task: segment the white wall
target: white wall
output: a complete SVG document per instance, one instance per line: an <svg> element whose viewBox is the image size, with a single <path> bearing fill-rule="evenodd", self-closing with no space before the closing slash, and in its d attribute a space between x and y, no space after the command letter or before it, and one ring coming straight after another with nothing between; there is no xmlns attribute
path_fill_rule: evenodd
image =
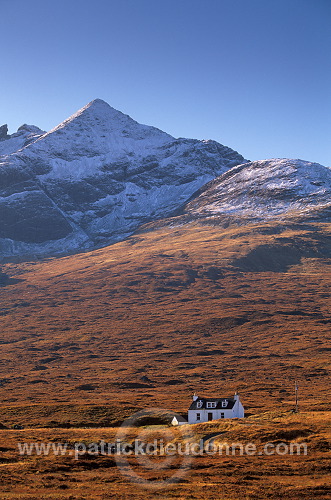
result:
<svg viewBox="0 0 331 500"><path fill-rule="evenodd" d="M221 419L221 414L224 414L224 419L235 418L244 418L244 409L239 399L237 399L233 408L231 409L217 409L209 408L205 409L189 410L188 413L188 423L193 424L193 423L206 422L208 421L208 413L213 413L213 420ZM200 420L197 420L196 415L200 412Z"/></svg>

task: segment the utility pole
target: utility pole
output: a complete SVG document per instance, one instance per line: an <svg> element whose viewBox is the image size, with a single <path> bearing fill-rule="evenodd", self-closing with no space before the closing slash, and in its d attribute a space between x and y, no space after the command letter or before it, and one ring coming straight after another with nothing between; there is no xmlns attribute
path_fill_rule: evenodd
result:
<svg viewBox="0 0 331 500"><path fill-rule="evenodd" d="M296 380L295 382L295 411L297 414L298 410L298 385Z"/></svg>

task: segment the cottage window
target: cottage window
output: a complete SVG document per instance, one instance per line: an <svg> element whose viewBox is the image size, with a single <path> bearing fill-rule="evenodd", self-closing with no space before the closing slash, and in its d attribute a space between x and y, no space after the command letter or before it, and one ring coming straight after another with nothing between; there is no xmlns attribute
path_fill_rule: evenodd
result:
<svg viewBox="0 0 331 500"><path fill-rule="evenodd" d="M201 415L202 414L198 413L196 415L196 420L199 421L201 420Z"/></svg>
<svg viewBox="0 0 331 500"><path fill-rule="evenodd" d="M223 413L222 411L221 416L220 418L224 418L224 411Z"/></svg>
<svg viewBox="0 0 331 500"><path fill-rule="evenodd" d="M207 402L207 408L216 408L216 402Z"/></svg>
<svg viewBox="0 0 331 500"><path fill-rule="evenodd" d="M222 407L225 408L228 406L228 402L229 401L225 400L223 401L222 402Z"/></svg>

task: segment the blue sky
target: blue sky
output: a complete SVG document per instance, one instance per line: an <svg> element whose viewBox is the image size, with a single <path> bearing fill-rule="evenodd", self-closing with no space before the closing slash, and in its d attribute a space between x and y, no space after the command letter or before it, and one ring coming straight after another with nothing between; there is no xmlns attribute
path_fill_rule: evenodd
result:
<svg viewBox="0 0 331 500"><path fill-rule="evenodd" d="M214 139L237 150L250 160L278 157L301 158L331 166L331 0L28 0L0 0L0 31L1 35L0 124L7 123L11 134L23 123L36 124L47 131L95 98L100 98L142 123L156 126L177 137L189 137L201 139Z"/></svg>

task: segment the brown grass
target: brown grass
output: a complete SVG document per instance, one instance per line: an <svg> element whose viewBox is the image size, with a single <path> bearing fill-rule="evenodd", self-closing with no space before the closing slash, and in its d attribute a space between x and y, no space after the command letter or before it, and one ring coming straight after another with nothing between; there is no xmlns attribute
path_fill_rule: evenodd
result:
<svg viewBox="0 0 331 500"><path fill-rule="evenodd" d="M1 303L0 422L8 427L17 424L36 428L37 437L41 435L40 426L68 427L54 431L69 436L76 431L71 427L116 425L138 409L155 406L185 413L193 391L198 391L201 395L230 396L238 389L248 415L259 415L265 412L287 412L294 407L294 380L299 380L300 410L322 422L330 409L330 262L328 250L330 227L326 224L283 226L271 223L223 229L195 224L140 233L123 242L104 249L65 258L25 263L6 263L1 270L12 279L0 289ZM313 458L298 458L293 470L284 457L262 460L258 458L229 459L225 470L223 462L214 466L211 459L199 458L197 463L207 465L193 470L189 482L177 485L166 493L156 492L149 498L199 498L207 492L210 498L327 498L319 462L325 451L316 448ZM44 476L34 473L44 468L41 458L35 463L31 460L4 464L0 467L6 477L13 477L13 485L0 498L33 498L32 491L40 487ZM100 498L112 491L115 498L131 498L130 486L122 476L109 484L100 479L105 493L92 497L92 485L99 484L92 472L84 469L82 482L63 490L49 487L45 498ZM25 497L27 484L17 482L23 470L31 482L30 496ZM135 498L148 498L147 493L135 491ZM308 471L305 483L299 482L303 471ZM22 431L1 431L13 436ZM293 477L293 484L284 477Z"/></svg>
<svg viewBox="0 0 331 500"><path fill-rule="evenodd" d="M153 490L147 489L136 480L132 482L117 467L114 455L81 455L77 461L71 456L36 456L19 456L16 442L41 442L68 443L73 446L77 442L88 444L95 442L115 442L117 428L81 429L27 429L20 431L7 430L1 431L2 440L0 474L2 488L0 498L26 499L31 498L83 499L130 498L174 498L247 499L284 498L293 499L330 498L331 484L326 475L329 468L330 450L325 444L331 442L331 412L310 412L291 415L267 412L259 416L250 417L240 421L226 421L171 428L172 442L198 442L213 435L215 444L224 443L255 443L261 450L264 443L307 443L308 455L241 456L238 452L234 454L204 454L194 457L178 483L169 483L166 488ZM182 456L178 462L171 463L169 468L157 468L158 459L152 460L152 466L146 468L138 464L134 458L129 460L130 465L137 474L151 484L170 478L182 461ZM165 428L130 428L127 433L126 443L138 436L141 440L143 432L152 441L154 437L163 432Z"/></svg>

